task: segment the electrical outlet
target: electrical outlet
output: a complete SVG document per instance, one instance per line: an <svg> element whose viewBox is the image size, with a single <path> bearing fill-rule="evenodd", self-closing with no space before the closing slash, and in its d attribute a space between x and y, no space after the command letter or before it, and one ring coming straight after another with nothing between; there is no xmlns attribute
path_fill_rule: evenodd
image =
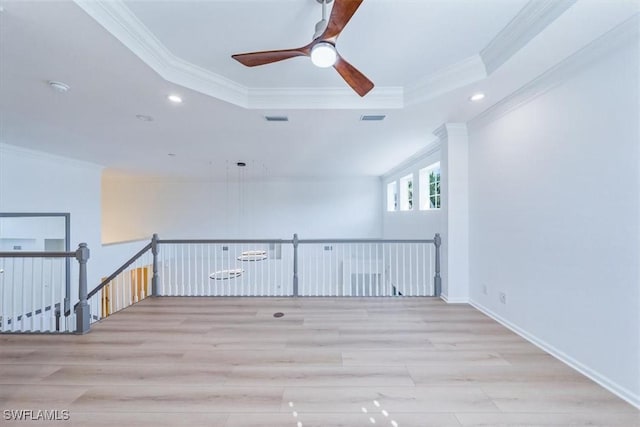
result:
<svg viewBox="0 0 640 427"><path fill-rule="evenodd" d="M506 304L506 293L502 292L499 295L499 299L502 304Z"/></svg>
<svg viewBox="0 0 640 427"><path fill-rule="evenodd" d="M484 295L488 295L488 292L487 285L483 285L482 288L483 293Z"/></svg>

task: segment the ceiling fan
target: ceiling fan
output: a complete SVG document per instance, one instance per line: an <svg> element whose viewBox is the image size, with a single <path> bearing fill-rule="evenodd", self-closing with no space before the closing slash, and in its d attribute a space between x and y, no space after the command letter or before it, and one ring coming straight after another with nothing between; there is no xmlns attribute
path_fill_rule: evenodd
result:
<svg viewBox="0 0 640 427"><path fill-rule="evenodd" d="M316 24L316 30L311 43L299 48L291 49L255 52L231 55L232 57L244 65L250 67L268 64L300 56L310 57L312 62L319 67L325 68L333 66L350 87L362 97L366 95L375 85L368 78L339 55L335 46L338 37L344 28L364 0L317 0L322 6L322 20ZM326 5L334 1L329 21L326 20Z"/></svg>

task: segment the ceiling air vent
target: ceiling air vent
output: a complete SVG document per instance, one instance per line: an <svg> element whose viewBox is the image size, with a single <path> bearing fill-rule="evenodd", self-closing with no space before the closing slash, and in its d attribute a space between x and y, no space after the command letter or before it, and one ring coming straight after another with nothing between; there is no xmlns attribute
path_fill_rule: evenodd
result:
<svg viewBox="0 0 640 427"><path fill-rule="evenodd" d="M362 115L360 119L362 121L381 121L385 119L386 115Z"/></svg>
<svg viewBox="0 0 640 427"><path fill-rule="evenodd" d="M266 121L271 122L288 122L289 120L290 119L286 116L264 116Z"/></svg>

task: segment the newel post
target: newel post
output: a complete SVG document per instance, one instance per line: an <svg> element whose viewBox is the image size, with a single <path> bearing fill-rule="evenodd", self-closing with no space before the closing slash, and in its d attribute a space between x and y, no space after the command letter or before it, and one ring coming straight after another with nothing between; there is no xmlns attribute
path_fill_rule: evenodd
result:
<svg viewBox="0 0 640 427"><path fill-rule="evenodd" d="M152 291L151 296L155 297L159 296L158 275L158 252L159 254L158 234L154 233L152 237L152 244L151 249L153 257L152 272Z"/></svg>
<svg viewBox="0 0 640 427"><path fill-rule="evenodd" d="M90 256L90 252L86 243L80 243L78 248L76 251L76 258L79 264L79 302L76 307L75 311L76 319L76 333L83 334L89 332L90 326L90 309L87 298L87 262Z"/></svg>
<svg viewBox="0 0 640 427"><path fill-rule="evenodd" d="M434 238L435 250L435 265L434 288L434 293L437 298L441 295L442 281L440 271L441 273L441 237L439 233L436 233Z"/></svg>

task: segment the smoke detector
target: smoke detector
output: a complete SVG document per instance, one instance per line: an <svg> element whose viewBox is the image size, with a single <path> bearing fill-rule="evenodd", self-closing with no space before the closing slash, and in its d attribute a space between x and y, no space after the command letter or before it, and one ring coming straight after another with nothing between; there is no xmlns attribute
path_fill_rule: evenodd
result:
<svg viewBox="0 0 640 427"><path fill-rule="evenodd" d="M48 81L49 86L55 91L59 93L66 93L70 88L70 86L62 82L56 81Z"/></svg>

